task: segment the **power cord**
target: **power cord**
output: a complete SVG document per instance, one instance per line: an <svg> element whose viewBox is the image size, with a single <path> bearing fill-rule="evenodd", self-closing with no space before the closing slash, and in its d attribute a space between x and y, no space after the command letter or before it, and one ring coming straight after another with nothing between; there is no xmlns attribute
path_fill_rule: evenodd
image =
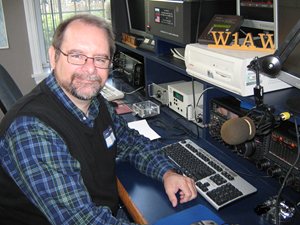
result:
<svg viewBox="0 0 300 225"><path fill-rule="evenodd" d="M109 73L109 76L113 77L111 78L113 79L118 78L122 78L125 76L123 75L117 76L113 74L116 72L122 72L122 69L115 69L113 70Z"/></svg>
<svg viewBox="0 0 300 225"><path fill-rule="evenodd" d="M174 132L169 129L172 128L176 128L177 130L177 127L171 126L164 125L166 124L161 120L157 119L150 120L150 122L155 126L160 128L164 128L170 133L173 135L177 136L181 136L186 135L186 132L182 133L178 133L180 134ZM161 123L163 125L156 124L155 122Z"/></svg>
<svg viewBox="0 0 300 225"><path fill-rule="evenodd" d="M133 94L140 90L144 88L143 86L140 87L131 92L124 92L124 94L129 95Z"/></svg>
<svg viewBox="0 0 300 225"><path fill-rule="evenodd" d="M183 117L179 117L177 118L173 121L173 125L176 127L177 127L186 131L186 134L193 138L197 140L199 139L199 128L197 124L195 124L197 132L197 136L196 137L192 135L192 128L190 125L190 131L188 132L182 127L175 126L174 123L179 120L184 120L188 122L191 122L187 120L187 119Z"/></svg>
<svg viewBox="0 0 300 225"><path fill-rule="evenodd" d="M177 129L177 127L171 126L169 126L165 125L165 124L162 120L156 119L151 119L153 120L149 120L149 121L152 125L157 127L166 129L167 131L173 135L174 135L173 137L165 138L161 138L156 140L157 142L158 143L165 146L170 145L166 143L164 143L160 140L178 140L178 137L182 137L186 136L186 132L180 133L176 133L172 131L171 132L171 128L173 128ZM157 123L161 123L163 125L161 125Z"/></svg>
<svg viewBox="0 0 300 225"><path fill-rule="evenodd" d="M177 137L164 138L165 140L172 139L177 139L179 135L180 136L189 136L195 139L199 139L199 128L195 123L197 131L197 135L196 137L192 135L193 134L191 125L189 130L187 130L182 126L175 125L175 121L176 122L181 119L183 119L189 122L191 122L182 117L180 117L173 120L172 125L173 126L167 126L164 121L157 119L151 119L150 122L155 126L161 128L165 128L168 132ZM170 130L172 128L176 129L184 132L181 133L176 133ZM160 125L156 123L161 123L161 125ZM161 144L163 144L162 142Z"/></svg>
<svg viewBox="0 0 300 225"><path fill-rule="evenodd" d="M214 87L210 87L205 89L201 92L196 104L195 105L194 110L193 114L194 112L194 120L197 122L198 119L196 113L196 109L199 104L200 101L202 97L205 92L211 89L214 89Z"/></svg>

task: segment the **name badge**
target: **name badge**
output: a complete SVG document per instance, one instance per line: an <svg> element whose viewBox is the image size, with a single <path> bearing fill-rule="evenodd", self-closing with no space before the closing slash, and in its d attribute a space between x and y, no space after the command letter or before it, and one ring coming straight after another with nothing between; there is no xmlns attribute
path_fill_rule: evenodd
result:
<svg viewBox="0 0 300 225"><path fill-rule="evenodd" d="M106 142L107 148L110 148L114 143L116 139L111 126L109 126L108 129L103 132L103 135Z"/></svg>

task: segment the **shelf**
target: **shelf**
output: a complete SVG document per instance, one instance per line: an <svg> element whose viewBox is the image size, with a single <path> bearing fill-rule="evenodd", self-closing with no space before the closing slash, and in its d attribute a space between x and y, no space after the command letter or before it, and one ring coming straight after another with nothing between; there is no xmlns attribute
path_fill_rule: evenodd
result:
<svg viewBox="0 0 300 225"><path fill-rule="evenodd" d="M125 44L120 42L116 42L116 44L117 46L135 53L140 55L147 59L149 59L164 66L176 71L184 75L191 76L186 73L186 69L184 61L173 57L171 54L161 55L157 55L151 52L141 49L135 49Z"/></svg>
<svg viewBox="0 0 300 225"><path fill-rule="evenodd" d="M157 55L151 52L141 49L135 49L125 44L120 42L115 42L119 50L126 51L130 51L140 55L144 57L144 61L145 65L150 67L145 72L145 76L150 75L146 73L152 70L156 72L157 68L155 68L155 63L159 64L162 68L168 68L185 77L188 79L194 78L186 72L186 67L184 61L173 57L171 54ZM276 107L276 113L278 114L286 111L285 105L285 101L290 98L294 96L300 96L300 90L296 88L290 88L266 93L264 93L264 103L268 105ZM212 96L205 98L207 102L213 97L223 96L226 95L230 95L239 99L244 102L249 104L255 106L255 99L253 95L244 97L233 93L211 84L203 81L199 79L195 78L197 80L201 82L205 85L205 88L212 87L218 92L212 94ZM152 78L148 78L150 82L153 82ZM159 77L160 80L164 78ZM163 79L168 79L167 77Z"/></svg>

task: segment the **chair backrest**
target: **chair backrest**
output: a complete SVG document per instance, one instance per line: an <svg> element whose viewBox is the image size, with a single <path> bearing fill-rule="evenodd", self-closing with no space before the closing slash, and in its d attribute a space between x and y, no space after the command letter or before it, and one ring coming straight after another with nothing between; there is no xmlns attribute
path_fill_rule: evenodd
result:
<svg viewBox="0 0 300 225"><path fill-rule="evenodd" d="M17 100L23 96L22 92L20 90L10 75L2 65L0 63L0 107L4 114L8 111Z"/></svg>

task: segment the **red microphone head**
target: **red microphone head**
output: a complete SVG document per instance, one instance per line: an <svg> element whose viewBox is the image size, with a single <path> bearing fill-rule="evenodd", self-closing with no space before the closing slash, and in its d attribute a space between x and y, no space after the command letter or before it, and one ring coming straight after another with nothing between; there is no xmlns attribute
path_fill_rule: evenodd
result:
<svg viewBox="0 0 300 225"><path fill-rule="evenodd" d="M228 120L222 125L221 130L221 136L224 141L228 144L233 145L237 145L242 143L248 140L251 140L255 135L256 131L254 122L248 117L243 117L241 118L235 118Z"/></svg>

